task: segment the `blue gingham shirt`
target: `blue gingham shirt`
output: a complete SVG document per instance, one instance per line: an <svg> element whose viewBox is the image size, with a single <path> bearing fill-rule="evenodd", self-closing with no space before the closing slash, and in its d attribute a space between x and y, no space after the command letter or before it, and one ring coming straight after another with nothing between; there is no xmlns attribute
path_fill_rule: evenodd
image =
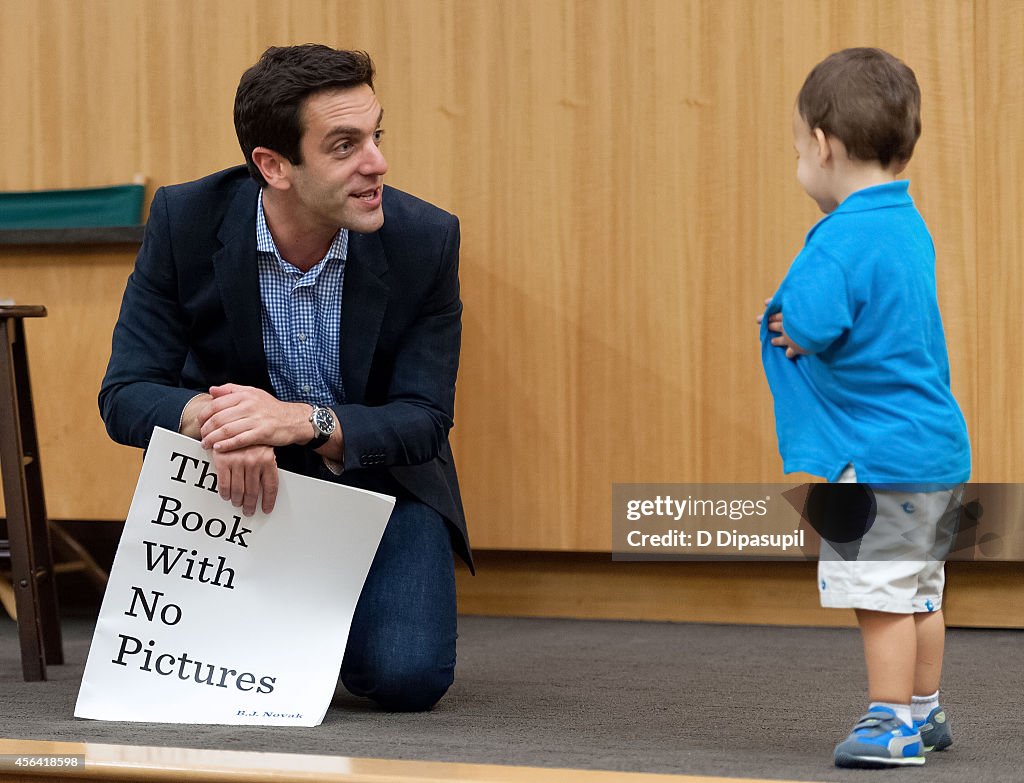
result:
<svg viewBox="0 0 1024 783"><path fill-rule="evenodd" d="M283 401L313 403L327 405L344 402L339 355L341 300L349 231L340 229L325 257L305 274L285 261L278 250L266 223L261 192L257 200L257 258L261 299L262 335L271 383L276 397Z"/></svg>

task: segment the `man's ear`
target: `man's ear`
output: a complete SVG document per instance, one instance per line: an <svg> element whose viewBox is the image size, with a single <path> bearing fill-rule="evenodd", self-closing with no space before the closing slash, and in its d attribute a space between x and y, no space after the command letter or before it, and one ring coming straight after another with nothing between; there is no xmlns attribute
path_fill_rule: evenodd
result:
<svg viewBox="0 0 1024 783"><path fill-rule="evenodd" d="M269 187L281 190L290 189L290 176L292 165L284 156L266 147L255 147L252 152L252 160L265 179Z"/></svg>
<svg viewBox="0 0 1024 783"><path fill-rule="evenodd" d="M817 157L819 165L825 166L833 159L834 153L832 144L826 133L820 128L814 128L812 134L815 140L817 147Z"/></svg>

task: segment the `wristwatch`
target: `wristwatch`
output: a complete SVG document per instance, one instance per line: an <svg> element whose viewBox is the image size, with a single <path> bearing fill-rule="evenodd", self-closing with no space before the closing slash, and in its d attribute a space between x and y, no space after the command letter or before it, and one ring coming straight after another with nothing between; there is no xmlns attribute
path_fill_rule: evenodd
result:
<svg viewBox="0 0 1024 783"><path fill-rule="evenodd" d="M327 442L335 430L336 426L336 421L330 409L316 405L312 405L313 409L308 421L313 425L315 435L305 446L312 449L317 449Z"/></svg>

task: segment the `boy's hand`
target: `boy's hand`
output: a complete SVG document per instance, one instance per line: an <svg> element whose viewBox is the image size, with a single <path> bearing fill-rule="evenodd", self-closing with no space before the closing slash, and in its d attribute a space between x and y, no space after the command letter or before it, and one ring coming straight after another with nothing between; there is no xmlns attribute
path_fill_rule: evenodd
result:
<svg viewBox="0 0 1024 783"><path fill-rule="evenodd" d="M769 316L767 328L770 332L774 332L780 335L771 339L771 345L786 348L786 357L794 360L801 355L807 355L809 352L802 348L796 343L784 332L783 325L783 315L781 311ZM758 325L762 322L764 317L763 314L757 317ZM772 299L765 299L766 308Z"/></svg>
<svg viewBox="0 0 1024 783"><path fill-rule="evenodd" d="M792 340L783 330L782 325L782 314L777 314L778 319L777 328L774 327L771 318L769 321L769 329L773 331L778 331L781 335L770 340L773 346L785 347L787 358L795 360L799 355L808 355L809 353Z"/></svg>
<svg viewBox="0 0 1024 783"><path fill-rule="evenodd" d="M771 331L781 331L781 326L782 316L781 312L778 312L769 317L769 322L768 329ZM758 324L762 323L764 317L764 313L757 315L756 320ZM764 302L765 309L769 306L772 300L771 298L766 298ZM776 322L779 324L778 329L773 326Z"/></svg>

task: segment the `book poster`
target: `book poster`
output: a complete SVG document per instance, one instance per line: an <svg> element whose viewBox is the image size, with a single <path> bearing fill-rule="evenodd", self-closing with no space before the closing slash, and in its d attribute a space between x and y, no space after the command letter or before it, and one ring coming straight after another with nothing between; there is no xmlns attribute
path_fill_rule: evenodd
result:
<svg viewBox="0 0 1024 783"><path fill-rule="evenodd" d="M282 471L275 511L247 517L216 493L216 477L208 454L195 440L157 428L148 449L104 595L74 715L98 720L209 724L317 726L321 723L335 690L355 606L394 504L394 498Z"/></svg>

